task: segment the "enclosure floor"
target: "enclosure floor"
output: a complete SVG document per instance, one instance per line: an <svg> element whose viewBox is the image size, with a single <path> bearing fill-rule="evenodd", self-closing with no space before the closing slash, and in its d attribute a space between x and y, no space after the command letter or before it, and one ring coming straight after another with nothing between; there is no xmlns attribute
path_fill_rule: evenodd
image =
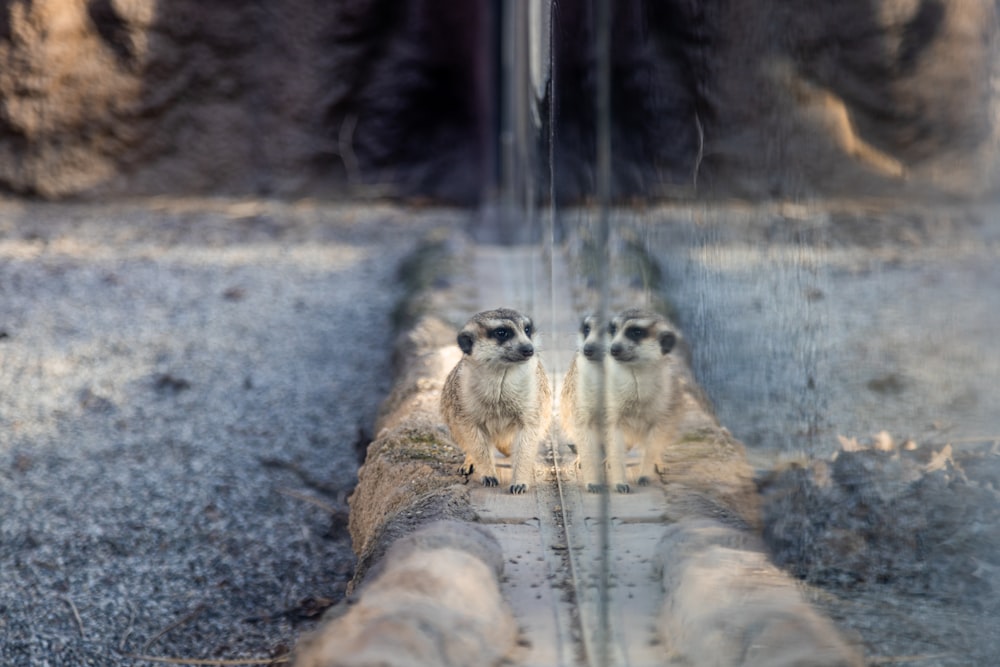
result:
<svg viewBox="0 0 1000 667"><path fill-rule="evenodd" d="M497 461L502 483L496 488L475 488L471 494L474 507L503 546L505 566L501 587L518 620L522 638L519 664L527 666L578 665L659 665L664 661L655 626L662 603L662 588L654 573L653 552L662 534L665 497L660 486L654 485L604 497L584 491L576 479L575 456L559 433L555 417L550 439L539 448L534 484L525 496L505 493L504 477L511 473L504 460ZM556 402L575 347L580 314L575 312L567 265L557 249L550 269L545 248L538 246L477 246L473 268L480 309L511 307L531 315L536 322L541 358L552 383ZM606 539L601 534L601 518L606 510L610 519ZM606 567L602 545L605 539L612 545ZM607 628L607 641L602 641L603 628Z"/></svg>

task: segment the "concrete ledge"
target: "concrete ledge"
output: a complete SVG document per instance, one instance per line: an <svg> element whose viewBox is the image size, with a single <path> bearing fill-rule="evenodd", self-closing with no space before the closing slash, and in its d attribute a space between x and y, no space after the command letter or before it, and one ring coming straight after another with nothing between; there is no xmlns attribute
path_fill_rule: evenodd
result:
<svg viewBox="0 0 1000 667"><path fill-rule="evenodd" d="M661 637L672 660L701 667L861 667L864 663L861 652L844 641L835 625L805 600L796 581L770 561L761 538L760 498L743 445L718 423L686 367L680 383L684 396L678 440L664 450L660 471L670 520L657 549L657 567L661 574L664 601L658 625Z"/></svg>
<svg viewBox="0 0 1000 667"><path fill-rule="evenodd" d="M350 509L349 528L359 563L349 591L353 591L396 539L411 533L423 524L442 519L474 521L476 516L469 504L467 489L457 472L463 455L451 442L438 414L440 390L458 352L452 329L434 317L423 317L408 331L401 335L397 344L397 378L392 392L383 404L377 424L378 438L369 446L365 462L359 471L358 485L349 500Z"/></svg>
<svg viewBox="0 0 1000 667"><path fill-rule="evenodd" d="M709 520L684 520L667 528L661 542L659 563L665 597L660 621L662 634L673 657L680 664L693 664L705 667L860 667L865 663L859 652L842 640L836 627L804 600L793 580L770 563L757 536Z"/></svg>
<svg viewBox="0 0 1000 667"><path fill-rule="evenodd" d="M758 532L761 526L759 497L753 477L753 472L746 458L744 447L724 428L716 424L682 432L675 443L666 448L662 459L660 476L668 502L669 512L667 518L674 520L697 518L710 518L749 531Z"/></svg>
<svg viewBox="0 0 1000 667"><path fill-rule="evenodd" d="M363 596L340 617L329 622L300 645L295 665L299 667L398 666L493 665L510 650L516 640L517 628L513 616L501 596L498 583L502 562L500 547L489 533L469 523L449 521L433 523L396 542L380 563L379 571L365 587Z"/></svg>

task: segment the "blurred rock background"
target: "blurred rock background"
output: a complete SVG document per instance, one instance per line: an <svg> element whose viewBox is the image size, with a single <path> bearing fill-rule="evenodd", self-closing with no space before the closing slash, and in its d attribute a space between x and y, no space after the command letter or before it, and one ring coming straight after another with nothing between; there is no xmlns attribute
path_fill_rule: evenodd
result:
<svg viewBox="0 0 1000 667"><path fill-rule="evenodd" d="M490 193L499 175L496 145L499 1L292 0L283 3L176 0L6 0L0 4L0 189L47 198L188 193L295 195L358 192L426 197L471 205ZM615 193L619 196L826 196L886 194L968 196L1000 191L1000 49L996 0L664 0L613 2L613 92ZM556 107L551 110L553 82L543 85L535 134L541 152L552 136L559 195L574 201L593 191L593 68L591 2L568 0L558 3L552 27Z"/></svg>

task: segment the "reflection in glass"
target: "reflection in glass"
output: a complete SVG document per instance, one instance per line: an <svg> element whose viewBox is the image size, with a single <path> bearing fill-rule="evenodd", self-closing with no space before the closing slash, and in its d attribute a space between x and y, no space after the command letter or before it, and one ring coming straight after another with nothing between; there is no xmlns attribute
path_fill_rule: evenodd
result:
<svg viewBox="0 0 1000 667"><path fill-rule="evenodd" d="M998 309L998 154L1000 82L996 9L983 3L863 1L836 4L559 2L523 18L509 58L528 42L526 101L515 135L530 145L531 168L520 170L528 219L541 220L548 254L565 253L575 274L577 323L607 323L625 294L675 321L696 395L745 448L767 557L806 585L806 598L848 635L856 631L869 657L946 665L989 659L1000 647L987 619L1000 610L1000 520L997 395L1000 361L988 339ZM614 553L601 555L599 631L591 664L613 664L624 657L614 648L607 601L615 584ZM617 520L613 492L600 498L600 544L613 549L609 535ZM598 439L567 418L567 429L576 441ZM580 475L584 489L608 485L591 470ZM583 452L582 470L594 468Z"/></svg>

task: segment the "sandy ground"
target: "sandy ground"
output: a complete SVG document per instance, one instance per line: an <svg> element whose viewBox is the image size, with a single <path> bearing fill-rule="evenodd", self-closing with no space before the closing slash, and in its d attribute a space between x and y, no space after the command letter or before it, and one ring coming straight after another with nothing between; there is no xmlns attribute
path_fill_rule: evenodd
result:
<svg viewBox="0 0 1000 667"><path fill-rule="evenodd" d="M341 597L355 566L346 529L345 496L355 484L360 433L369 429L390 379L391 312L400 294L395 272L400 258L409 251L429 220L389 208L215 200L168 200L106 206L37 205L7 202L0 205L0 573L0 664L14 666L147 664L125 657L135 654L188 658L270 657L286 653L320 610Z"/></svg>

